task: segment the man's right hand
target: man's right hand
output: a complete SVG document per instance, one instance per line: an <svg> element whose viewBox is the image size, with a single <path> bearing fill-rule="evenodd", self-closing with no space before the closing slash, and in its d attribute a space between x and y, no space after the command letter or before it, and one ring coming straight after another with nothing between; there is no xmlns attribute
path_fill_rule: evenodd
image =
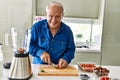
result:
<svg viewBox="0 0 120 80"><path fill-rule="evenodd" d="M40 57L42 61L49 64L50 66L51 62L51 61L49 53L45 52L44 51Z"/></svg>

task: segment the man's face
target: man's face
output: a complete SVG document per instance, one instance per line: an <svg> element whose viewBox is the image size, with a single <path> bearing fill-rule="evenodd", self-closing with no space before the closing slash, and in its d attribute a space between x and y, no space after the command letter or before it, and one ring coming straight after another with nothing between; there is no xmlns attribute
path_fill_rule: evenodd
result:
<svg viewBox="0 0 120 80"><path fill-rule="evenodd" d="M47 12L46 10L46 15L49 27L52 29L56 29L60 27L61 20L63 16L62 8L58 6L54 6L56 5L53 6L49 6Z"/></svg>

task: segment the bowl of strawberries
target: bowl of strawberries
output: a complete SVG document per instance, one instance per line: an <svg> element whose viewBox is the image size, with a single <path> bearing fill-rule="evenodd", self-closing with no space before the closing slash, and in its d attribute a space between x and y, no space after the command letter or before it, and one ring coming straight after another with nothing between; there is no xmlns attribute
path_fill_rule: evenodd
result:
<svg viewBox="0 0 120 80"><path fill-rule="evenodd" d="M86 62L80 62L82 63L78 63L78 67L83 71L88 72L93 72L95 67L96 67L94 63Z"/></svg>

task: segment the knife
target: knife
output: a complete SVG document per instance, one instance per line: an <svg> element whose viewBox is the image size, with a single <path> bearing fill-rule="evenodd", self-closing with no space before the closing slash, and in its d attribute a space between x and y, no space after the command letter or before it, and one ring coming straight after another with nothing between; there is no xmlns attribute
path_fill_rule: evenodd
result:
<svg viewBox="0 0 120 80"><path fill-rule="evenodd" d="M50 65L57 65L52 62L50 62Z"/></svg>

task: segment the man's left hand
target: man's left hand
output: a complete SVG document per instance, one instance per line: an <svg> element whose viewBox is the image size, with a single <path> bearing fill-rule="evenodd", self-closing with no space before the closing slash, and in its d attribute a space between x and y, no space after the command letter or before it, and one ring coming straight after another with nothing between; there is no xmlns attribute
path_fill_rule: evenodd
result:
<svg viewBox="0 0 120 80"><path fill-rule="evenodd" d="M68 65L67 61L63 59L60 59L58 64L59 68L66 68Z"/></svg>

